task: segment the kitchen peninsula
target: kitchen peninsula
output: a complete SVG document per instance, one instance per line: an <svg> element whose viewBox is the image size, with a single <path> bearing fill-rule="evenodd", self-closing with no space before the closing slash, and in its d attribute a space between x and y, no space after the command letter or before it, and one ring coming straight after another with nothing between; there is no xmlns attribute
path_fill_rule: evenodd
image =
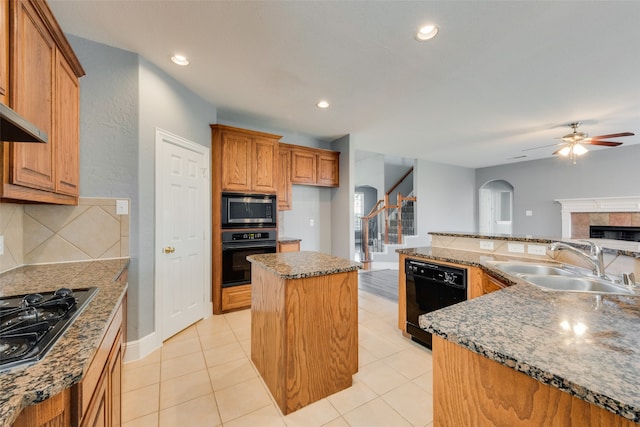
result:
<svg viewBox="0 0 640 427"><path fill-rule="evenodd" d="M420 327L433 334L434 410L434 426L451 425L488 425L530 426L549 425L584 426L635 426L640 420L640 360L638 356L640 319L640 297L628 295L599 295L595 294L545 291L526 282L518 276L504 273L487 262L508 260L555 261L548 256L528 254L529 245L546 247L553 239L515 238L507 236L482 236L460 233L432 233L436 246L398 250L400 256L460 265L469 268L481 288L488 277L501 283L504 289L476 298L420 316ZM637 276L640 254L632 246L599 241L605 248L607 273L617 276L622 269L633 270ZM525 245L525 253L509 253L507 242ZM480 250L479 240L495 242L493 250ZM460 412L461 405L468 409Z"/></svg>
<svg viewBox="0 0 640 427"><path fill-rule="evenodd" d="M297 252L252 255L246 258L252 263L251 331L251 358L284 415L353 385L352 376L358 371L358 281L357 270L361 264L326 254L305 251Z"/></svg>
<svg viewBox="0 0 640 427"><path fill-rule="evenodd" d="M129 259L123 259L24 266L0 274L0 296L16 295L49 291L64 287L72 289L98 287L98 292L59 339L44 358L34 364L24 367L18 367L0 373L0 427L18 426L61 425L93 425L99 418L108 425L117 425L120 421L120 379L122 354L124 350L121 344L125 341L126 323L127 269Z"/></svg>

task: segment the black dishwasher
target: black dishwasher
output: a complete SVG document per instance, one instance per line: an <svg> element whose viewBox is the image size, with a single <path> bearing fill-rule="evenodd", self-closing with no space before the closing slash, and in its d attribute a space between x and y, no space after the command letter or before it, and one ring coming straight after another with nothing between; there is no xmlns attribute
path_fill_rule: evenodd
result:
<svg viewBox="0 0 640 427"><path fill-rule="evenodd" d="M432 347L432 335L419 327L418 316L449 306L467 299L467 269L430 263L414 259L405 259L406 288L406 326L407 332L413 340L429 348Z"/></svg>

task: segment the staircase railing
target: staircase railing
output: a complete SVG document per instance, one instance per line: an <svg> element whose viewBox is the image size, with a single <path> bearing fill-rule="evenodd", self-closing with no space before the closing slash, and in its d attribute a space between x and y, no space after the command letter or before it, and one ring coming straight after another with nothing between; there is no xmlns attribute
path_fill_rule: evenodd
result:
<svg viewBox="0 0 640 427"><path fill-rule="evenodd" d="M392 205L389 204L389 195L385 194L385 200L379 200L369 213L361 218L361 229L362 233L361 242L361 262L366 263L371 262L371 252L378 252L382 250L382 243L387 244L393 243L402 244L403 240L403 235L413 235L415 231L414 205L417 197L411 196L404 197L401 193L397 193L396 204Z"/></svg>

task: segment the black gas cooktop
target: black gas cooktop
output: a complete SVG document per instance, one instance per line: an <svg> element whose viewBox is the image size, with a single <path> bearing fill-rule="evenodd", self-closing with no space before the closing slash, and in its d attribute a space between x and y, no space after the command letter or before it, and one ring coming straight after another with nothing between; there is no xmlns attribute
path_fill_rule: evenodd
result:
<svg viewBox="0 0 640 427"><path fill-rule="evenodd" d="M95 295L97 288L70 289L66 288L61 288L55 291L4 297L0 297L0 371L33 363L43 358L75 318Z"/></svg>

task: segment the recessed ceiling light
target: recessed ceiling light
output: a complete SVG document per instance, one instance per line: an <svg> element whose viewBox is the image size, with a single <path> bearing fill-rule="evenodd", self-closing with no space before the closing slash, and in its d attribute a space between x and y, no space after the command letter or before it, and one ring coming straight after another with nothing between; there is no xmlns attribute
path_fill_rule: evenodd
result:
<svg viewBox="0 0 640 427"><path fill-rule="evenodd" d="M321 100L316 104L317 106L318 107L324 109L329 107L329 102L325 100Z"/></svg>
<svg viewBox="0 0 640 427"><path fill-rule="evenodd" d="M189 61L185 56L177 54L176 54L172 56L171 55L171 59L175 64L183 66L189 65Z"/></svg>
<svg viewBox="0 0 640 427"><path fill-rule="evenodd" d="M425 41L431 39L436 36L439 30L437 26L433 25L432 24L421 27L415 36L418 41Z"/></svg>

